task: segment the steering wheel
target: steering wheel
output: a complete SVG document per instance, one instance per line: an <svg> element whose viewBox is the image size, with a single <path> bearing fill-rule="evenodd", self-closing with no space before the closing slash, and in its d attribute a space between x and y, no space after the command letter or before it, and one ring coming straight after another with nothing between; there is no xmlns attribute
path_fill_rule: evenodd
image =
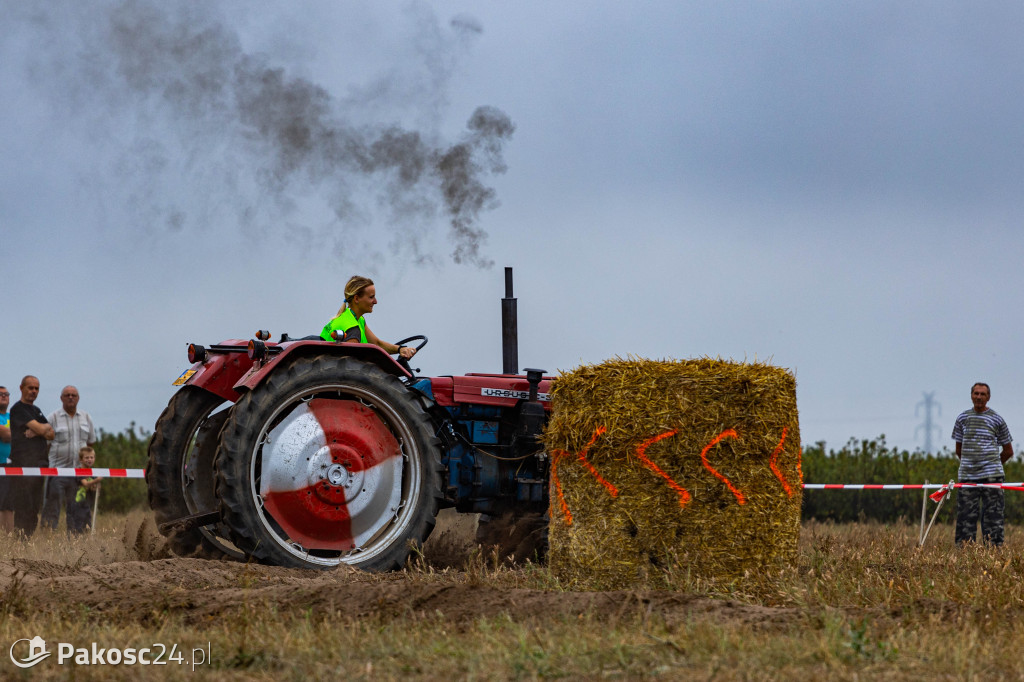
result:
<svg viewBox="0 0 1024 682"><path fill-rule="evenodd" d="M396 342L396 345L400 346L407 345L411 342L420 340L422 342L414 347L417 353L428 343L428 338L423 335L415 335ZM402 367L411 374L418 373L420 369L411 367L406 359L399 354L397 361Z"/></svg>

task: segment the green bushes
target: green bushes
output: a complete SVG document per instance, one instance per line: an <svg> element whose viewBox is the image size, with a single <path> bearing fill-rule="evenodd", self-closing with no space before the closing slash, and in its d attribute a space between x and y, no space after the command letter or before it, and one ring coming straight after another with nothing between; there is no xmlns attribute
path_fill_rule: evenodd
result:
<svg viewBox="0 0 1024 682"><path fill-rule="evenodd" d="M841 450L825 452L824 443L804 447L802 465L806 483L882 484L887 483L946 483L957 478L958 460L952 452L945 450L936 455L887 448L884 435L872 441L851 439ZM869 519L892 523L901 517L914 521L921 516L922 491L804 490L802 518L845 522ZM1024 492L1006 491L1006 522L1011 523L1024 523ZM1005 465L1007 482L1024 481L1024 464L1015 458ZM952 522L955 518L955 497L944 505L938 517L938 522ZM934 503L929 502L928 515L934 511Z"/></svg>
<svg viewBox="0 0 1024 682"><path fill-rule="evenodd" d="M137 430L133 421L124 432L116 434L109 433L100 429L98 442L94 445L97 455L96 468L120 468L141 469L146 467L149 441L152 434L142 429ZM136 508L148 508L146 483L143 479L104 480L98 502L100 512L115 512L124 513Z"/></svg>

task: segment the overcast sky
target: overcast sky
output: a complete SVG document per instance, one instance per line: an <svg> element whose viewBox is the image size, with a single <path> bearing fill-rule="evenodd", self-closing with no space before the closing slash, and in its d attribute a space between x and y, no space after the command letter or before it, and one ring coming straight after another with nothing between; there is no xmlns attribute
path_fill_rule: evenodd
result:
<svg viewBox="0 0 1024 682"><path fill-rule="evenodd" d="M976 379L992 384L992 402L1018 440L1024 432L1024 376L1019 329L1024 158L1024 6L1016 2L689 2L175 3L0 0L0 232L4 289L0 383L14 388L26 372L41 378L41 409L57 410L61 386L74 383L99 427L118 432L132 422L151 430L186 363L185 344L249 338L258 327L298 335L317 333L339 306L343 284L353 273L374 277L380 303L367 322L384 339L425 333L431 341L414 363L429 375L501 371L500 310L504 266L514 266L522 365L556 372L618 356L766 360L795 372L803 443L885 436L907 450L924 446L924 393L935 393L933 444L944 445Z"/></svg>

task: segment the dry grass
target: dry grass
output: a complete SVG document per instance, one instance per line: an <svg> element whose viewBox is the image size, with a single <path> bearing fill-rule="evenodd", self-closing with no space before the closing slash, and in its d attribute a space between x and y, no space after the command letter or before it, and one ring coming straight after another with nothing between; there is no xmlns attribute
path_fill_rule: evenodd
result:
<svg viewBox="0 0 1024 682"><path fill-rule="evenodd" d="M105 520L94 537L70 541L58 535L21 542L1 537L0 641L7 650L15 640L38 635L51 642L68 641L80 646L140 647L160 642L186 649L209 647L213 660L192 672L185 666L59 666L52 659L21 672L0 654L0 673L4 679L407 679L794 679L1022 679L1024 664L1016 655L1024 643L1024 529L1008 528L1006 547L954 549L950 527L935 528L926 548L916 549L916 526L805 524L796 562L772 571L721 581L692 577L680 566L665 575L675 590L586 593L564 590L545 568L530 564L510 569L492 554L474 552L461 570L435 568L424 558L404 573L376 576L344 571L326 581L321 574L227 564L143 559L151 550L139 515ZM69 598L67 585L83 576L122 575L128 583L180 565L198 576L181 578L159 600L152 593L122 594L124 600L146 601L142 610L112 608L110 596L118 584L96 585L107 597ZM196 618L196 607L229 591L241 596L221 609ZM196 603L181 606L183 584Z"/></svg>

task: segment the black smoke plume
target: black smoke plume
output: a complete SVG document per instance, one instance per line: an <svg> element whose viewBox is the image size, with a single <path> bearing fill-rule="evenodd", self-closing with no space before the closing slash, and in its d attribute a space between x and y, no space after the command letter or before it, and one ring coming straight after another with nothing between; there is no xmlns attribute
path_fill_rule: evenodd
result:
<svg viewBox="0 0 1024 682"><path fill-rule="evenodd" d="M312 192L331 205L338 242L352 223L365 222L366 207L373 203L399 225L385 228L392 237L403 234L400 224L412 224L422 230L441 215L450 223L451 258L456 262L488 267L492 264L481 250L487 235L478 223L482 212L497 206L496 194L487 179L506 170L501 151L515 129L508 115L491 106L480 106L469 117L465 130L455 142L440 140L435 131L410 129L396 123L356 123L359 102L332 96L324 87L289 72L262 55L247 53L239 36L205 3L156 3L133 0L103 12L90 29L79 32L86 44L71 70L80 76L79 97L87 97L86 90L133 119L135 140L123 142L126 150L155 149L150 165L159 166L161 148L148 140L167 137L169 127L195 165L221 151L221 163L241 163L259 186L260 200L272 202L283 216ZM473 19L462 16L450 22L451 39L482 30ZM165 224L180 231L187 208L161 207ZM156 202L158 187L136 196L136 202ZM38 24L69 20L40 13L34 18ZM243 221L257 213L245 205L239 213ZM447 74L441 68L436 87L444 87ZM217 192L230 192L231 182L216 188ZM432 106L445 97L434 92ZM144 163L131 163L133 173Z"/></svg>

